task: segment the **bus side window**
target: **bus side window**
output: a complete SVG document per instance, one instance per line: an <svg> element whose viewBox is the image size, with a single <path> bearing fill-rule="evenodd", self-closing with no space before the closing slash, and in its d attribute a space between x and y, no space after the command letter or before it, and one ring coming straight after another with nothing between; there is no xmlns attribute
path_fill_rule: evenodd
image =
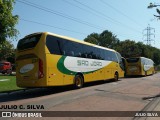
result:
<svg viewBox="0 0 160 120"><path fill-rule="evenodd" d="M105 60L105 50L101 49L100 50L100 54L101 60Z"/></svg>
<svg viewBox="0 0 160 120"><path fill-rule="evenodd" d="M81 57L81 53L79 52L77 56L77 57Z"/></svg>
<svg viewBox="0 0 160 120"><path fill-rule="evenodd" d="M109 56L105 59L111 61L111 58Z"/></svg>
<svg viewBox="0 0 160 120"><path fill-rule="evenodd" d="M119 60L118 59L115 52L110 52L112 53L111 57L112 55L112 61L117 62L117 64Z"/></svg>
<svg viewBox="0 0 160 120"><path fill-rule="evenodd" d="M74 56L77 57L82 57L81 54L83 50L82 45L78 43L75 42L72 49L74 52Z"/></svg>
<svg viewBox="0 0 160 120"><path fill-rule="evenodd" d="M51 54L54 54L61 55L61 53L59 47L58 41L55 37L48 35L46 39L46 45Z"/></svg>
<svg viewBox="0 0 160 120"><path fill-rule="evenodd" d="M74 51L70 51L70 56L73 56L74 58Z"/></svg>
<svg viewBox="0 0 160 120"><path fill-rule="evenodd" d="M96 50L96 57L97 59L101 59L100 52L100 51L97 47Z"/></svg>
<svg viewBox="0 0 160 120"><path fill-rule="evenodd" d="M86 52L85 57L85 58L89 58L86 56L88 56Z"/></svg>
<svg viewBox="0 0 160 120"><path fill-rule="evenodd" d="M65 51L63 51L63 55L65 55Z"/></svg>
<svg viewBox="0 0 160 120"><path fill-rule="evenodd" d="M92 59L92 55L90 55L87 57Z"/></svg>
<svg viewBox="0 0 160 120"><path fill-rule="evenodd" d="M110 55L111 52L107 50L103 53L106 54L104 56L105 58L103 59L111 61L111 56L110 58L111 54Z"/></svg>
<svg viewBox="0 0 160 120"><path fill-rule="evenodd" d="M81 57L83 58L87 58L87 53L82 53Z"/></svg>

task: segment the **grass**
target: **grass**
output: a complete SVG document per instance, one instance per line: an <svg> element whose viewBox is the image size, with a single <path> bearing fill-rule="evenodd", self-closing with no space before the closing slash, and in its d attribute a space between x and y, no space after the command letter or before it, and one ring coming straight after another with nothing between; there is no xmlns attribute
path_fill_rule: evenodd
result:
<svg viewBox="0 0 160 120"><path fill-rule="evenodd" d="M7 92L16 90L23 89L18 87L17 88L16 81L16 77L14 76L2 76L1 74L0 79L0 92Z"/></svg>

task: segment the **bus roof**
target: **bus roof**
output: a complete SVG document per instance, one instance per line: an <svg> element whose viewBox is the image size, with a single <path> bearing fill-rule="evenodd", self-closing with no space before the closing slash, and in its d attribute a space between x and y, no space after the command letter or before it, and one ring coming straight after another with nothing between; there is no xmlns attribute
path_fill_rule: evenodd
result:
<svg viewBox="0 0 160 120"><path fill-rule="evenodd" d="M75 39L70 37L59 35L54 33L48 32L35 32L37 33L30 34L24 37L27 37L38 34L43 34L50 35L62 38L72 41L84 44L91 46L98 47L96 48L106 49L107 50L117 52L115 50L108 48L107 48L100 46L90 43L80 40Z"/></svg>

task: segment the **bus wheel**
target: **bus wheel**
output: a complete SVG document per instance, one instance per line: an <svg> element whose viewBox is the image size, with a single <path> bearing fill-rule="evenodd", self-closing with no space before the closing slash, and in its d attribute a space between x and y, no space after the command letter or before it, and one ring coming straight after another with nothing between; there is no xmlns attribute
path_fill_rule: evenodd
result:
<svg viewBox="0 0 160 120"><path fill-rule="evenodd" d="M118 81L119 77L118 72L116 72L114 76L114 81Z"/></svg>
<svg viewBox="0 0 160 120"><path fill-rule="evenodd" d="M76 75L74 79L74 87L78 89L83 87L83 79L81 75Z"/></svg>

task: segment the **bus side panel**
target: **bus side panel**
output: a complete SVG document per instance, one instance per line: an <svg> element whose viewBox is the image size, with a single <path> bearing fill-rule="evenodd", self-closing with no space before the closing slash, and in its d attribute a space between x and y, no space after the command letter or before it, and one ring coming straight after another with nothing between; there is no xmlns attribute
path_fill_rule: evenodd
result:
<svg viewBox="0 0 160 120"><path fill-rule="evenodd" d="M61 56L58 55L46 54L47 66L47 85L50 86L60 86L64 84L63 80L64 74L60 72L57 68L57 64Z"/></svg>
<svg viewBox="0 0 160 120"><path fill-rule="evenodd" d="M150 75L154 74L154 67L152 67L147 71L147 75Z"/></svg>
<svg viewBox="0 0 160 120"><path fill-rule="evenodd" d="M66 73L63 77L64 83L64 85L69 85L74 84L74 79L75 75L66 75Z"/></svg>
<svg viewBox="0 0 160 120"><path fill-rule="evenodd" d="M104 76L105 72L103 67L102 69L92 72L88 74L85 74L84 77L85 82L89 82L93 81L102 80L104 79ZM87 69L87 68L86 67L86 69Z"/></svg>
<svg viewBox="0 0 160 120"><path fill-rule="evenodd" d="M117 67L118 70L119 78L123 78L124 76L124 69L123 71L119 64L118 63L118 69Z"/></svg>
<svg viewBox="0 0 160 120"><path fill-rule="evenodd" d="M113 79L114 78L114 74L116 70L115 66L116 68L116 64L113 62L111 62L111 63L103 68L102 68L99 70L93 72L89 74L87 74L84 76L85 82L88 82L100 80L104 80Z"/></svg>
<svg viewBox="0 0 160 120"><path fill-rule="evenodd" d="M109 67L111 71L109 72L111 72L110 76L107 76L107 79L113 79L116 71L118 71L118 63L114 62L113 61Z"/></svg>
<svg viewBox="0 0 160 120"><path fill-rule="evenodd" d="M104 78L105 80L112 79L114 78L114 75L117 70L117 63L115 62L111 62L108 66L104 67L106 68L104 77L106 78Z"/></svg>
<svg viewBox="0 0 160 120"><path fill-rule="evenodd" d="M118 72L119 78L125 77L124 76L124 72L121 68L119 64L120 63L114 62L112 64L111 72L112 70L110 79L113 79L116 72Z"/></svg>
<svg viewBox="0 0 160 120"><path fill-rule="evenodd" d="M155 70L154 71L154 67L152 67L149 69L145 71L144 69L144 65L142 68L142 74L143 76L147 75L151 75L154 74Z"/></svg>
<svg viewBox="0 0 160 120"><path fill-rule="evenodd" d="M145 76L146 73L144 69L144 65L140 65L141 69L141 71L140 75Z"/></svg>

